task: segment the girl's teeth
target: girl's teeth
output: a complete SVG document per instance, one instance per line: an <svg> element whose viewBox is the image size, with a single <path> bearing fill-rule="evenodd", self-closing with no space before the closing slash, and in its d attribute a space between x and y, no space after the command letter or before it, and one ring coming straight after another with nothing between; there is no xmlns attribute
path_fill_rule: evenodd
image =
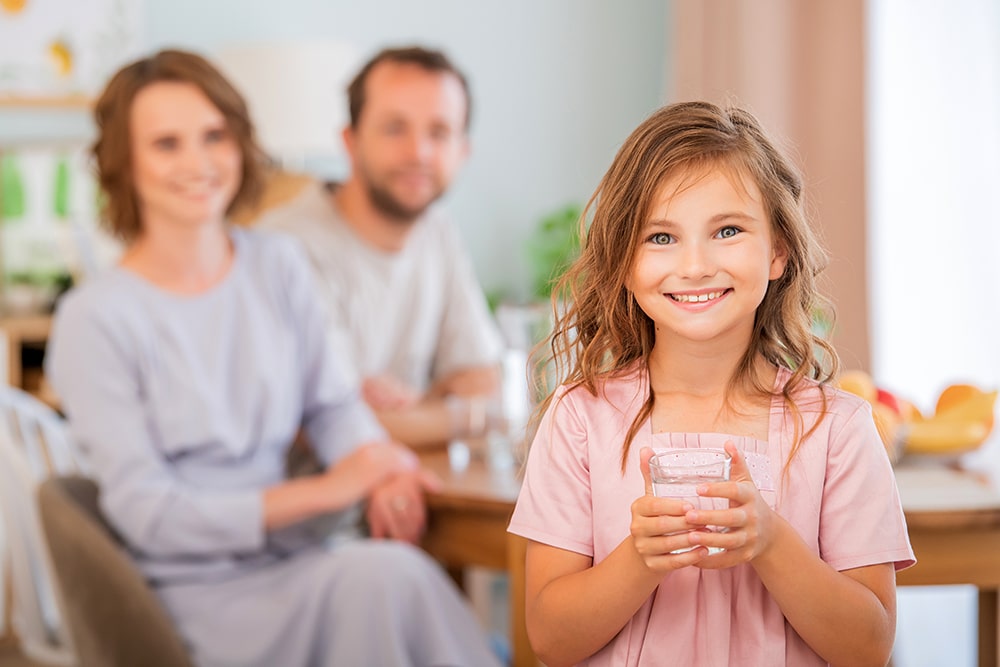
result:
<svg viewBox="0 0 1000 667"><path fill-rule="evenodd" d="M705 302L716 299L722 296L723 292L721 291L698 295L685 295L677 294L671 295L675 301L687 303L698 303Z"/></svg>

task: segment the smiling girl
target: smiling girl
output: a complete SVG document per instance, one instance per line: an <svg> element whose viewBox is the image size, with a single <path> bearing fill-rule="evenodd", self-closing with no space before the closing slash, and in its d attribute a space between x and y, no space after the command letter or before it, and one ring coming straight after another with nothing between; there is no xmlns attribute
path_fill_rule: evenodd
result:
<svg viewBox="0 0 1000 667"><path fill-rule="evenodd" d="M640 125L621 148L588 207L593 213L580 258L563 278L555 296L565 301L550 341L561 385L546 401L510 530L528 538L526 608L529 638L547 665L884 665L890 657L895 631L895 570L914 563L892 472L866 402L827 385L837 366L834 349L811 333L811 312L821 301L815 285L824 257L805 218L801 178L746 111L698 102L665 106ZM700 486L698 494L728 500L727 509L696 510L689 502L653 496L648 466L654 448L724 447L733 459L731 481Z"/></svg>

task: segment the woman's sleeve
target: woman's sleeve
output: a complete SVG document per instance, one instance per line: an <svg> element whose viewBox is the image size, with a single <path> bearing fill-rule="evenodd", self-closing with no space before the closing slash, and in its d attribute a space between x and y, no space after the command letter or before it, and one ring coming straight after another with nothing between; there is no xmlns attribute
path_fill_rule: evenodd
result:
<svg viewBox="0 0 1000 667"><path fill-rule="evenodd" d="M587 440L587 428L571 398L563 388L557 392L540 424L529 452L523 482L508 531L532 540L592 557L594 552L593 513L591 498L591 482Z"/></svg>
<svg viewBox="0 0 1000 667"><path fill-rule="evenodd" d="M161 557L233 554L259 551L265 543L261 490L210 490L180 481L156 446L155 435L148 422L148 406L144 395L142 361L135 336L128 333L135 323L113 315L115 304L71 294L64 298L56 317L46 355L46 376L51 380L69 420L74 440L87 457L99 486L102 510L130 547L138 552Z"/></svg>
<svg viewBox="0 0 1000 667"><path fill-rule="evenodd" d="M387 440L386 433L362 398L354 375L342 368L341 356L351 352L347 350L334 350L332 341L341 339L329 336L327 312L304 253L293 239L280 239L288 244L286 270L288 283L287 292L291 300L292 313L301 343L303 395L303 425L317 454L326 466L339 459L365 442Z"/></svg>
<svg viewBox="0 0 1000 667"><path fill-rule="evenodd" d="M910 566L915 562L891 465L875 426L868 403L863 403L846 417L840 429L832 429L828 454L819 530L819 542L822 558L838 571L881 563L892 562L897 570Z"/></svg>

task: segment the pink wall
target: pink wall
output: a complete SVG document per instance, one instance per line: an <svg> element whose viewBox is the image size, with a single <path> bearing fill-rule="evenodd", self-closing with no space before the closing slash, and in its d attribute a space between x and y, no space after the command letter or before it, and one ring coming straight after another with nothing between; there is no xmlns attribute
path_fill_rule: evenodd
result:
<svg viewBox="0 0 1000 667"><path fill-rule="evenodd" d="M865 167L865 99L864 88L865 15L864 0L674 0L671 64L673 68L668 97L672 101L703 98L720 103L735 102L753 111L772 134L786 140L805 175L811 214L831 256L824 287L837 308L838 320L833 339L845 367L870 368L870 349L868 320Z"/></svg>

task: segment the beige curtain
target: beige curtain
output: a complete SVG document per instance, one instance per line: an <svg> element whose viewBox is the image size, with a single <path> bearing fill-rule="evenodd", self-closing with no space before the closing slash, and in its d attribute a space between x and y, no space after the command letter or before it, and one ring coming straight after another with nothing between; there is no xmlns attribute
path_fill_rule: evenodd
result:
<svg viewBox="0 0 1000 667"><path fill-rule="evenodd" d="M670 37L668 100L707 99L718 103L735 102L752 110L771 132L787 142L804 173L812 216L832 257L823 286L837 308L838 321L832 338L845 366L870 369L868 313L865 177L865 0L674 0Z"/></svg>

